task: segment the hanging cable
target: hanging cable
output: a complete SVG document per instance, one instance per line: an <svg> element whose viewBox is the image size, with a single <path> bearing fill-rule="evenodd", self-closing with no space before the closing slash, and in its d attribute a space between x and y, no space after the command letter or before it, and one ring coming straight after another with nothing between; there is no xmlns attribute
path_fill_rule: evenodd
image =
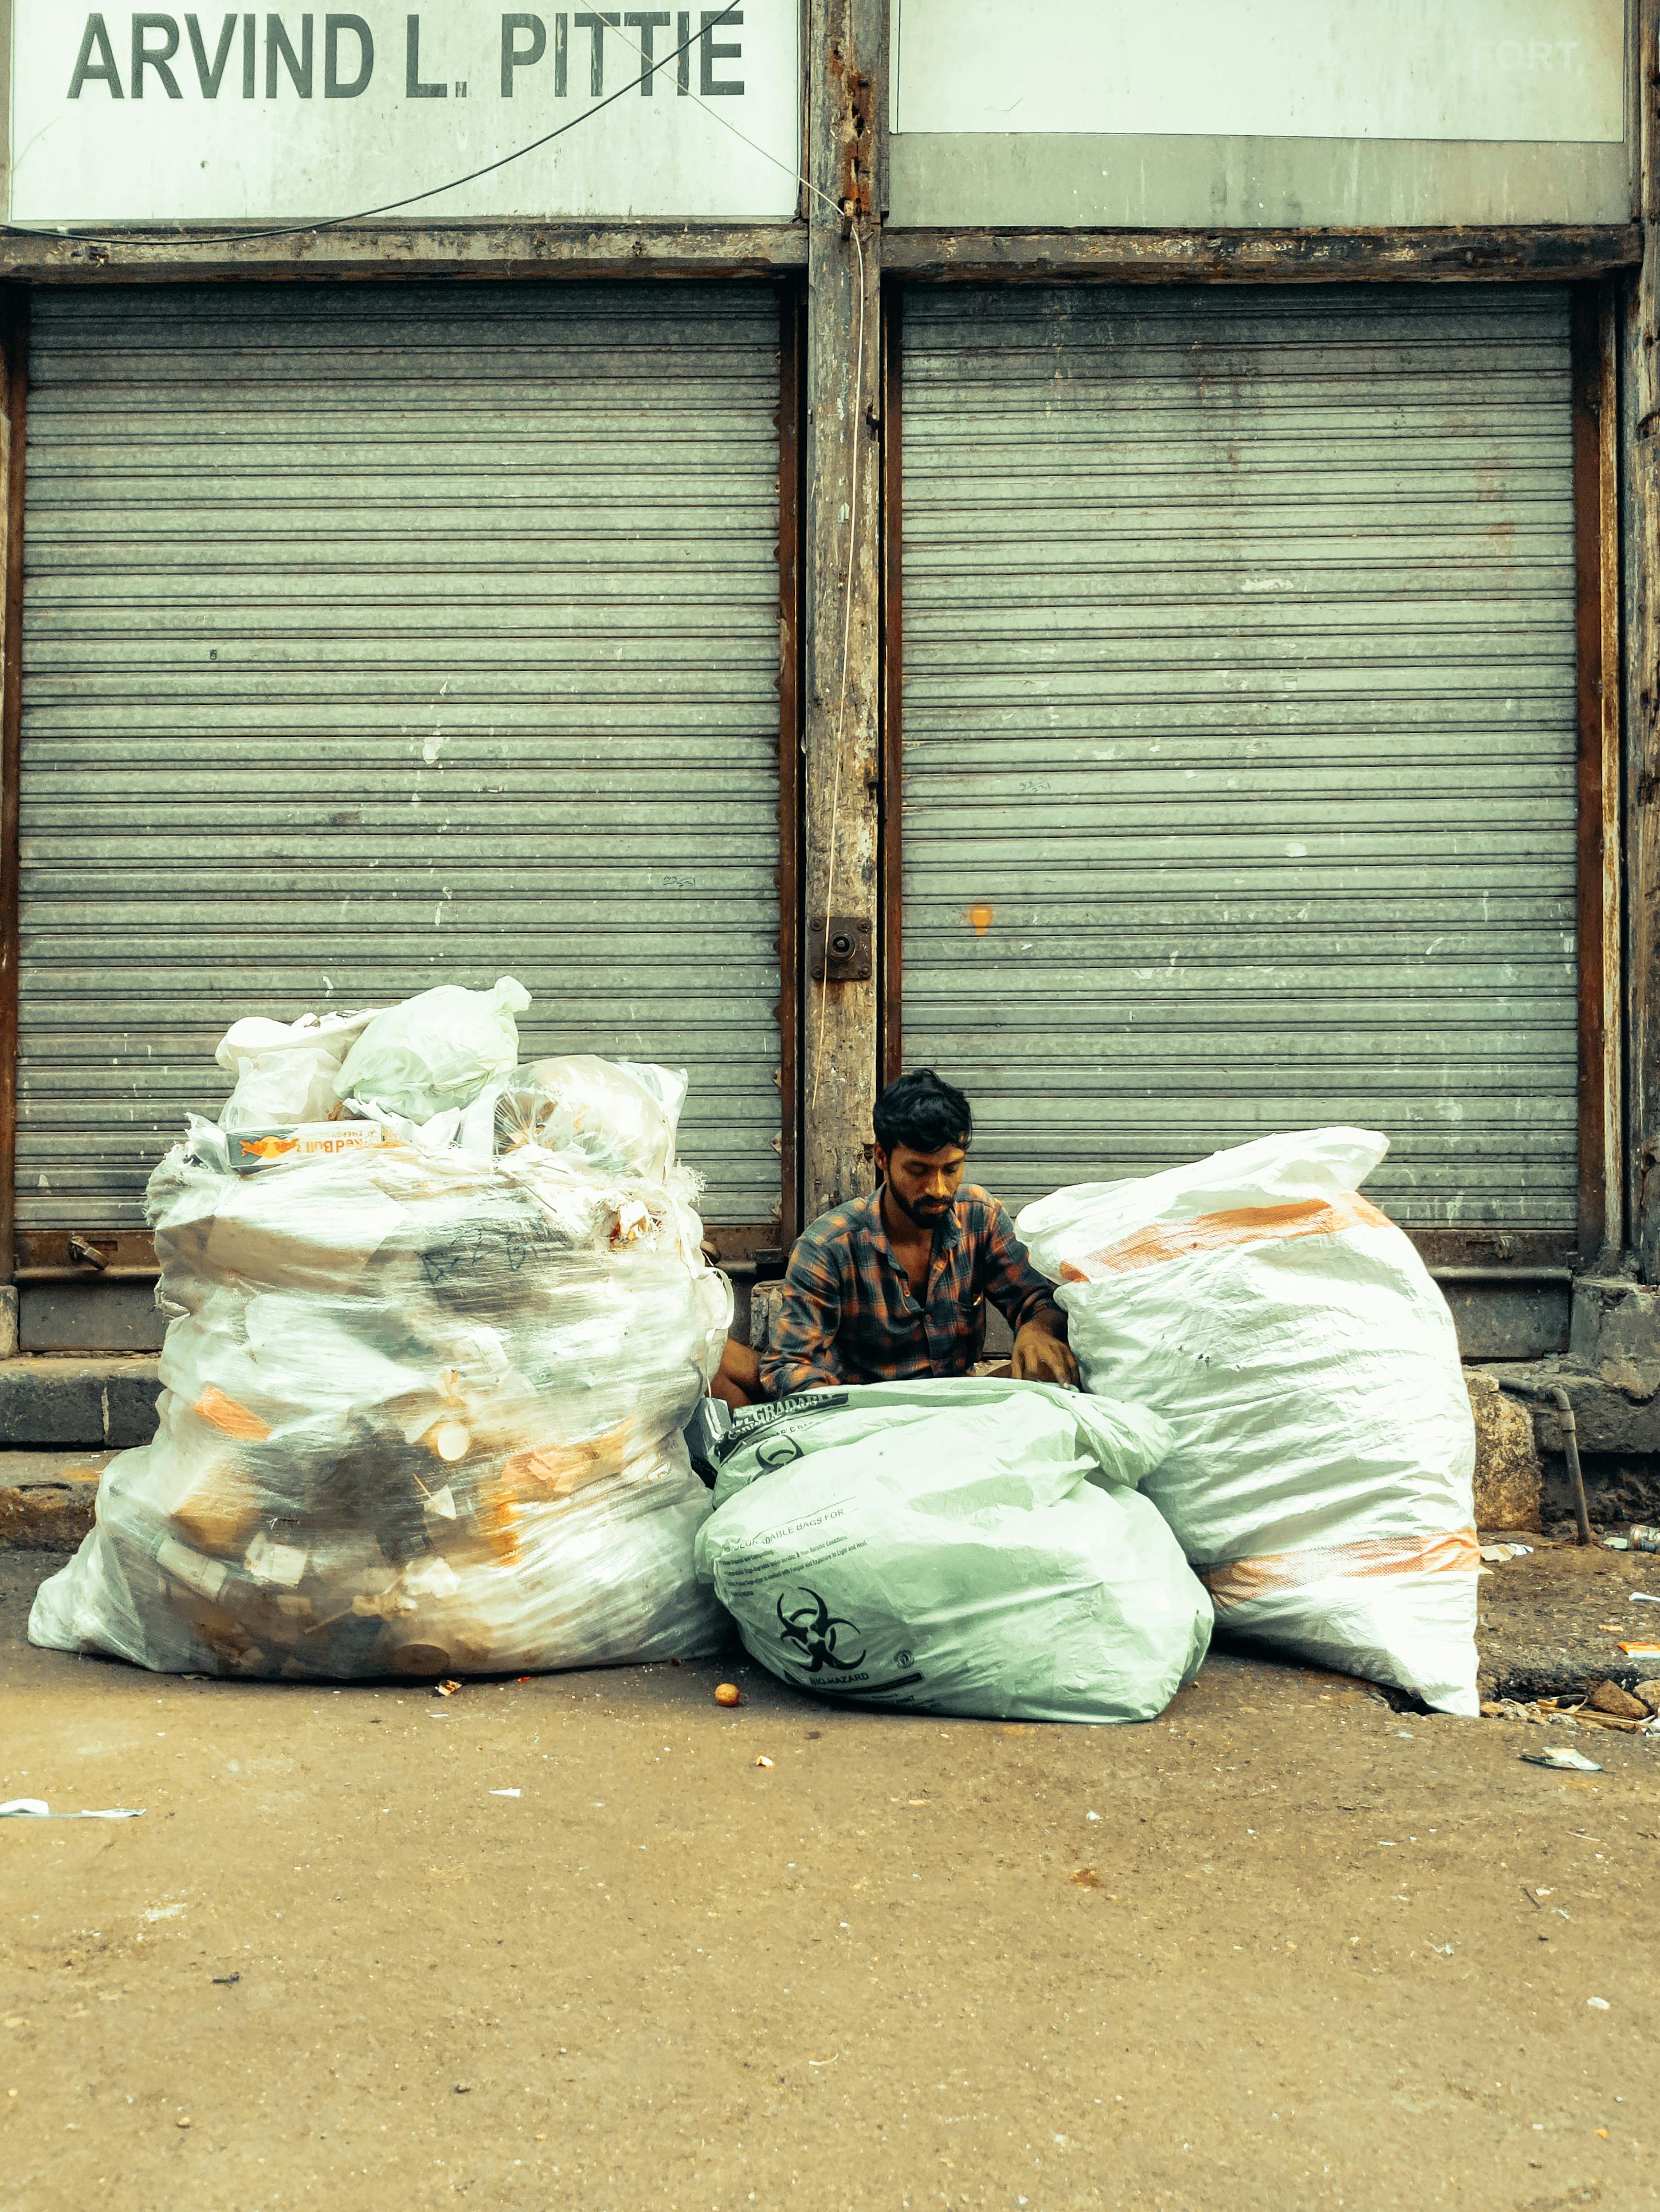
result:
<svg viewBox="0 0 1660 2212"><path fill-rule="evenodd" d="M674 63L735 13L744 0L729 0L720 14L705 21L702 29L658 60L648 60L642 50L624 40L645 64L642 78L633 80L550 131L500 158L438 185L375 207L295 225L212 235L185 234L165 242L182 246L224 246L313 234L401 211L498 172L568 134L639 88L640 83ZM0 233L27 237L115 246L154 242L126 234L97 234L61 226L28 226L9 222L0 226Z"/></svg>

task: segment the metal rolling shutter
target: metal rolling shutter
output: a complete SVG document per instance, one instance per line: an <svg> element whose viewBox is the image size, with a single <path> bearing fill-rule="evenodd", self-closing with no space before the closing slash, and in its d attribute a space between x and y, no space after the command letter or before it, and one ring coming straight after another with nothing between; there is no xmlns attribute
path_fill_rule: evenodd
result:
<svg viewBox="0 0 1660 2212"><path fill-rule="evenodd" d="M211 1053L235 1015L385 1002L447 980L478 986L514 972L532 993L524 1054L577 1049L659 1060L692 1072L682 1152L707 1177L709 1219L760 1225L778 1206L779 301L765 286L530 284L123 289L36 295L29 426L23 757L20 1219L24 1229L137 1226L146 1172L192 1108L213 1112L226 1087Z"/></svg>
<svg viewBox="0 0 1660 2212"><path fill-rule="evenodd" d="M907 1065L936 1064L970 1090L982 1118L977 1171L1012 1198L1076 1180L1136 1175L1280 1128L1347 1120L1389 1132L1394 1151L1368 1188L1407 1222L1573 1231L1576 1219L1575 659L1568 297L1559 289L1383 287L1302 290L1064 289L913 291L903 306L903 1046Z"/></svg>

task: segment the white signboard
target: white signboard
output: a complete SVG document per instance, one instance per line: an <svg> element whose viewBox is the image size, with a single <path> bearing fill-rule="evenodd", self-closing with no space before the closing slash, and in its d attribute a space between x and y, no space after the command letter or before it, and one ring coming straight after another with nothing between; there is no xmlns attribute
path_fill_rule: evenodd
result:
<svg viewBox="0 0 1660 2212"><path fill-rule="evenodd" d="M1481 142L1618 142L1626 135L1624 0L895 0L892 129L897 133L1084 133Z"/></svg>
<svg viewBox="0 0 1660 2212"><path fill-rule="evenodd" d="M509 9L486 0L362 1L349 10L84 8L70 0L14 0L10 213L15 222L82 224L167 221L301 221L381 210L471 172L486 173L396 211L416 221L489 216L789 221L796 214L800 127L799 0L742 0L739 6ZM515 160L515 150L569 124L549 144Z"/></svg>

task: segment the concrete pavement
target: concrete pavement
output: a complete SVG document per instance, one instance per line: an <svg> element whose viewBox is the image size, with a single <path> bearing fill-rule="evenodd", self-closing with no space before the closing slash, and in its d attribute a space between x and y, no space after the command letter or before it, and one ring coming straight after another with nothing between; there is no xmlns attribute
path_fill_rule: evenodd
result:
<svg viewBox="0 0 1660 2212"><path fill-rule="evenodd" d="M471 1686L449 1700L417 1687L326 1689L169 1680L27 1648L21 1626L33 1583L62 1559L15 1553L0 1559L1 1796L146 1809L125 1824L0 1822L0 2162L10 2201L33 2212L285 2212L288 2207L580 2206L583 2212L963 2207L1038 2212L1129 2206L1499 2211L1660 2203L1652 2088L1660 1986L1653 1935L1660 1753L1655 1741L1400 1715L1352 1682L1224 1652L1158 1724L1114 1731L863 1716L812 1703L733 1662ZM1562 1776L1519 1761L1546 1738L1584 1748L1607 1771ZM712 1701L722 1674L746 1688L735 1714Z"/></svg>

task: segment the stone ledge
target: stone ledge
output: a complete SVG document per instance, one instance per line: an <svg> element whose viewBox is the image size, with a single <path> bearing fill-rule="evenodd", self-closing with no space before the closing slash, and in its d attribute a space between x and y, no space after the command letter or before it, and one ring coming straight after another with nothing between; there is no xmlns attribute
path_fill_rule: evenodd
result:
<svg viewBox="0 0 1660 2212"><path fill-rule="evenodd" d="M1487 1376L1516 1402L1531 1408L1540 1449L1557 1456L1566 1450L1560 1411L1543 1394L1554 1387L1565 1390L1573 1412L1580 1453L1605 1458L1660 1458L1660 1358L1639 1364L1628 1358L1609 1360L1593 1369L1566 1356L1535 1361L1487 1365L1473 1371Z"/></svg>
<svg viewBox="0 0 1660 2212"><path fill-rule="evenodd" d="M158 1357L154 1354L87 1356L21 1355L0 1360L0 1447L85 1448L93 1450L146 1443L155 1433L160 1384Z"/></svg>

